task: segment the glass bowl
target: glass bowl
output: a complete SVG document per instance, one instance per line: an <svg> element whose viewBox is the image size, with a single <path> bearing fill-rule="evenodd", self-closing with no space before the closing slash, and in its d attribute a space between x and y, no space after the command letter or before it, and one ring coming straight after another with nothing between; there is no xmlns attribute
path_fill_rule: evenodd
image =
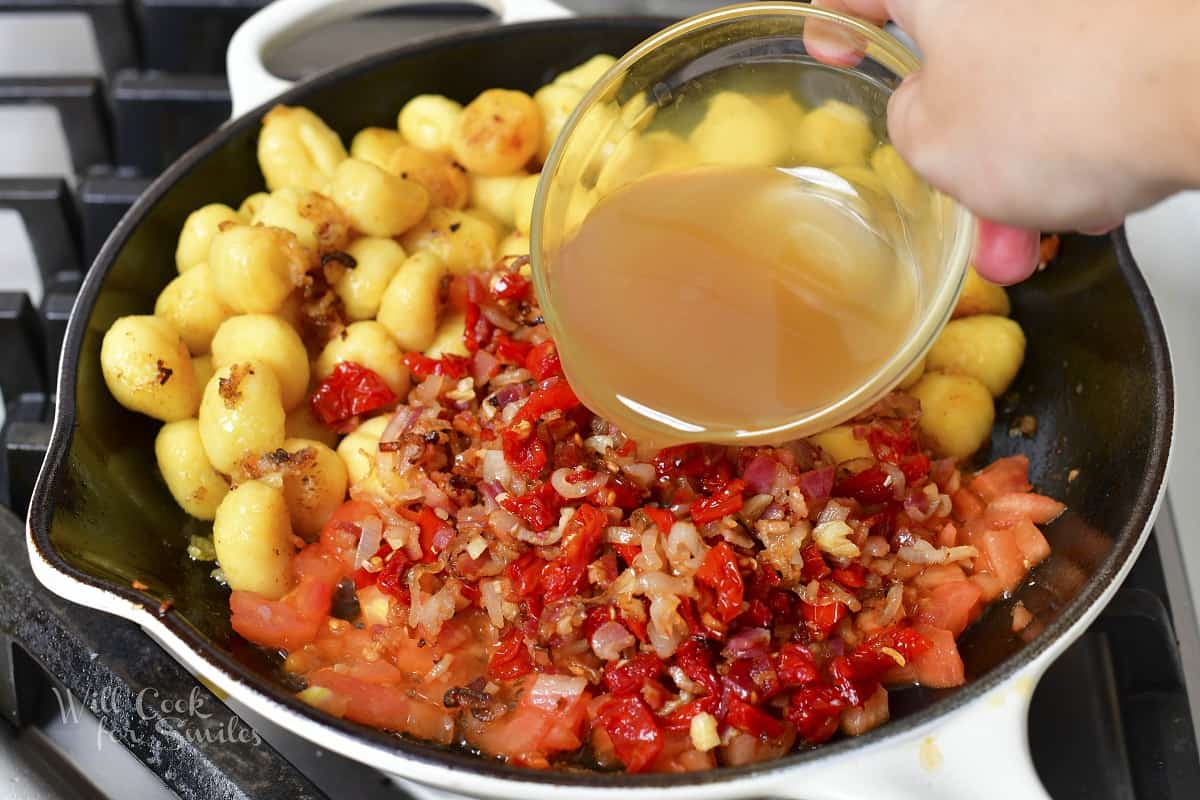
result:
<svg viewBox="0 0 1200 800"><path fill-rule="evenodd" d="M548 328L556 341L568 379L587 406L632 434L660 444L698 440L729 444L774 443L819 432L847 420L875 403L917 369L954 308L967 273L976 222L966 210L915 176L887 141L887 100L905 77L919 68L919 59L898 40L875 26L838 13L798 3L754 3L717 9L682 21L654 35L626 54L590 89L566 123L546 161L535 200L531 233L531 259L535 286ZM555 303L556 255L595 206L616 189L648 175L707 165L748 163L799 169L850 182L861 195L885 199L882 223L895 247L904 247L916 274L916 312L907 335L881 367L856 389L828 403L779 420L721 428L693 426L667 416L637 414L590 381L587 358ZM754 126L766 113L789 138L763 140ZM680 158L670 143L688 140L687 158ZM717 100L716 89L738 93L746 99Z"/></svg>

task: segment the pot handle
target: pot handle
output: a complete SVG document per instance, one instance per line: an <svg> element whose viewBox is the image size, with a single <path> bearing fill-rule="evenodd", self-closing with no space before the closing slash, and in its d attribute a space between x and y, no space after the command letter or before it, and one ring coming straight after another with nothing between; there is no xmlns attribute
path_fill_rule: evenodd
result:
<svg viewBox="0 0 1200 800"><path fill-rule="evenodd" d="M232 117L236 117L276 96L292 86L293 82L271 75L262 60L267 47L335 21L375 11L410 5L429 5L431 0L275 0L244 22L230 39L226 61L232 101ZM469 0L473 4L481 6L497 14L503 23L567 17L573 13L551 0ZM432 0L438 3L456 0Z"/></svg>
<svg viewBox="0 0 1200 800"><path fill-rule="evenodd" d="M771 790L771 795L796 800L858 800L868 797L878 800L959 800L968 796L974 800L1051 800L1034 768L1028 742L1028 713L1033 692L1052 659L1043 657L994 689L932 725L870 751L849 753L824 766L804 771L804 780L785 781Z"/></svg>

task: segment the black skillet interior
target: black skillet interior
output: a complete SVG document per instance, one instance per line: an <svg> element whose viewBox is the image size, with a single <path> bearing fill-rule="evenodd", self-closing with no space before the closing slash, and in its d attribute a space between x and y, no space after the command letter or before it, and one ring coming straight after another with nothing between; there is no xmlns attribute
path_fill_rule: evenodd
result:
<svg viewBox="0 0 1200 800"><path fill-rule="evenodd" d="M1001 405L988 457L1027 453L1038 488L1067 502L1071 510L1048 533L1055 552L1011 601L997 605L964 636L961 646L972 682L950 693L910 690L893 694L894 723L857 740L833 744L821 752L844 749L900 730L956 706L998 681L1043 648L1081 614L1130 555L1150 515L1164 472L1173 412L1170 367L1158 316L1120 232L1110 238L1067 237L1053 267L1012 291L1014 313L1029 337L1028 356L1014 389ZM257 114L215 133L173 166L121 222L85 281L66 339L55 438L31 510L31 530L40 552L64 573L155 609L164 598L173 603L163 622L202 656L302 713L313 713L272 680L273 663L230 632L226 591L208 577L212 565L190 561L185 551L189 533L205 533L206 526L189 519L175 506L155 468L152 446L156 423L120 408L106 390L98 365L101 335L119 315L151 312L157 292L175 275L172 255L181 224L189 212L209 202L237 205L246 196L264 188L255 157ZM575 19L489 30L407 47L318 77L284 99L313 109L346 139L367 125L392 126L402 102L417 93L440 92L465 102L485 88L501 86L531 90L595 53L624 51L661 26L662 19ZM512 769L331 719L328 724L416 758L494 774L512 774ZM1037 615L1032 643L1011 633L1009 605L1018 598ZM658 776L618 779L648 785L731 778L764 766L727 770L707 778ZM1028 414L1038 421L1034 436L1010 436L1012 420ZM782 759L779 765L817 757L815 752ZM562 774L534 776L534 780L563 781ZM577 775L572 780L594 783L598 776ZM135 580L150 588L135 592Z"/></svg>

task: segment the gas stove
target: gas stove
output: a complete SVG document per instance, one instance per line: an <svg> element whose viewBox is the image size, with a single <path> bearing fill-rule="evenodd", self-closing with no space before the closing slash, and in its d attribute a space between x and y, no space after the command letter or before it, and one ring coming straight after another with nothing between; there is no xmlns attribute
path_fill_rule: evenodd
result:
<svg viewBox="0 0 1200 800"><path fill-rule="evenodd" d="M160 169L229 116L229 93L223 74L223 50L236 25L264 4L259 0L0 0L0 236L9 245L0 251L0 521L0 794L14 800L53 798L355 798L374 800L411 796L377 772L319 748L218 697L132 624L67 603L44 590L27 567L22 518L46 445L54 404L53 377L71 303L85 269L118 219ZM1196 598L1187 587L1200 587L1200 491L1200 424L1181 417L1168 499L1143 554L1116 599L1089 630L1049 671L1033 698L1029 732L1037 771L1055 800L1172 800L1199 797L1200 647ZM1129 239L1161 305L1174 351L1181 409L1194 408L1200 398L1200 325L1190 313L1200 301L1200 270L1188 262L1200 245L1200 195L1179 197L1129 221ZM293 42L271 57L274 72L296 78L346 57L391 47L408 37L495 21L474 6L438 4L349 22ZM578 13L686 15L717 4L690 0L564 0Z"/></svg>

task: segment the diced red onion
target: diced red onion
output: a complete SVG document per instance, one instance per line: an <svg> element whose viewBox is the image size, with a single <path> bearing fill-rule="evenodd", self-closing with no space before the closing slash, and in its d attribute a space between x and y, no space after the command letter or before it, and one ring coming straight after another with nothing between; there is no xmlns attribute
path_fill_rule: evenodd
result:
<svg viewBox="0 0 1200 800"><path fill-rule="evenodd" d="M421 381L412 393L412 398L423 405L433 407L438 405L438 398L448 382L444 375L433 374Z"/></svg>
<svg viewBox="0 0 1200 800"><path fill-rule="evenodd" d="M608 526L605 530L605 538L607 542L614 544L629 545L637 543L639 539L638 535L633 528L624 526Z"/></svg>
<svg viewBox="0 0 1200 800"><path fill-rule="evenodd" d="M905 496L907 486L905 474L896 465L886 462L879 462L879 465L889 477L889 484L892 488L894 500L902 500Z"/></svg>
<svg viewBox="0 0 1200 800"><path fill-rule="evenodd" d="M764 628L748 628L740 631L729 638L722 652L723 656L731 658L742 657L765 653L771 639L770 632Z"/></svg>
<svg viewBox="0 0 1200 800"><path fill-rule="evenodd" d="M609 435L593 435L584 440L584 447L601 456L606 454L609 450L613 448L613 438Z"/></svg>
<svg viewBox="0 0 1200 800"><path fill-rule="evenodd" d="M903 593L904 587L903 583L897 582L892 584L887 593L886 598L886 602L880 616L880 623L884 625L889 625L898 619L903 610Z"/></svg>
<svg viewBox="0 0 1200 800"><path fill-rule="evenodd" d="M563 467L554 471L551 476L551 484L560 496L570 500L579 499L589 496L607 484L609 477L609 473L605 471L597 472L593 477L577 482L572 482L568 479L574 469L567 467Z"/></svg>
<svg viewBox="0 0 1200 800"><path fill-rule="evenodd" d="M360 532L360 537L356 548L354 560L354 569L358 569L379 550L382 538L382 522L376 516L368 516L358 521L357 526Z"/></svg>
<svg viewBox="0 0 1200 800"><path fill-rule="evenodd" d="M504 597L502 581L497 579L482 581L480 585L480 594L482 603L492 625L499 629L504 626L503 605Z"/></svg>
<svg viewBox="0 0 1200 800"><path fill-rule="evenodd" d="M482 450L482 476L485 482L495 482L503 488L511 482L512 472L511 468L505 459L502 450Z"/></svg>
<svg viewBox="0 0 1200 800"><path fill-rule="evenodd" d="M591 637L591 647L596 656L602 660L607 661L617 659L623 650L636 644L636 639L625 626L615 621L608 621L599 626Z"/></svg>
<svg viewBox="0 0 1200 800"><path fill-rule="evenodd" d="M743 471L742 478L757 494L766 493L773 493L777 470L780 464L774 459L763 455L759 455L752 459Z"/></svg>
<svg viewBox="0 0 1200 800"><path fill-rule="evenodd" d="M508 316L498 307L490 303L485 302L480 304L480 309L482 316L488 320L491 324L507 332L512 332L518 328L519 324Z"/></svg>
<svg viewBox="0 0 1200 800"><path fill-rule="evenodd" d="M832 521L843 521L849 518L851 510L848 506L843 505L835 500L828 502L817 517L817 525Z"/></svg>
<svg viewBox="0 0 1200 800"><path fill-rule="evenodd" d="M798 486L808 500L822 500L829 497L833 487L835 468L831 466L802 473L798 477Z"/></svg>
<svg viewBox="0 0 1200 800"><path fill-rule="evenodd" d="M653 465L645 462L637 462L622 467L622 472L632 479L640 486L644 488L649 486L655 480L656 474Z"/></svg>
<svg viewBox="0 0 1200 800"><path fill-rule="evenodd" d="M400 406L393 415L384 429L380 437L380 442L390 442L397 441L412 428L421 415L421 408L409 406Z"/></svg>
<svg viewBox="0 0 1200 800"><path fill-rule="evenodd" d="M411 568L408 574L408 585L412 602L409 611L409 626L423 630L428 635L436 636L440 631L443 624L454 616L457 602L460 597L460 581L451 578L433 595L426 594L420 587L420 578L423 573L419 569Z"/></svg>
<svg viewBox="0 0 1200 800"><path fill-rule="evenodd" d="M667 538L665 550L667 557L676 573L682 575L692 575L700 568L709 550L695 526L689 522L677 521L672 526Z"/></svg>
<svg viewBox="0 0 1200 800"><path fill-rule="evenodd" d="M927 520L938 507L936 497L932 499L925 493L917 489L905 495L903 506L905 511L912 520L919 523Z"/></svg>
<svg viewBox="0 0 1200 800"><path fill-rule="evenodd" d="M491 385L498 389L502 387L507 388L514 385L519 385L532 379L531 374L524 368L509 367L504 369L490 381ZM527 386L521 386L522 393L521 396L529 391Z"/></svg>
<svg viewBox="0 0 1200 800"><path fill-rule="evenodd" d="M440 509L452 515L456 509L455 505L444 491L429 479L425 477L420 483L425 503L429 506L436 509Z"/></svg>
<svg viewBox="0 0 1200 800"><path fill-rule="evenodd" d="M499 360L490 352L481 348L475 354L472 360L472 376L477 386L483 386L491 377L493 373L499 365Z"/></svg>
<svg viewBox="0 0 1200 800"><path fill-rule="evenodd" d="M785 519L787 515L787 508L784 504L778 503L771 503L762 512L758 519L769 521L775 521Z"/></svg>
<svg viewBox="0 0 1200 800"><path fill-rule="evenodd" d="M552 712L560 710L559 706L562 701L572 701L582 695L587 686L587 680L583 677L541 673L537 677L529 691L529 698L532 704L545 711Z"/></svg>

